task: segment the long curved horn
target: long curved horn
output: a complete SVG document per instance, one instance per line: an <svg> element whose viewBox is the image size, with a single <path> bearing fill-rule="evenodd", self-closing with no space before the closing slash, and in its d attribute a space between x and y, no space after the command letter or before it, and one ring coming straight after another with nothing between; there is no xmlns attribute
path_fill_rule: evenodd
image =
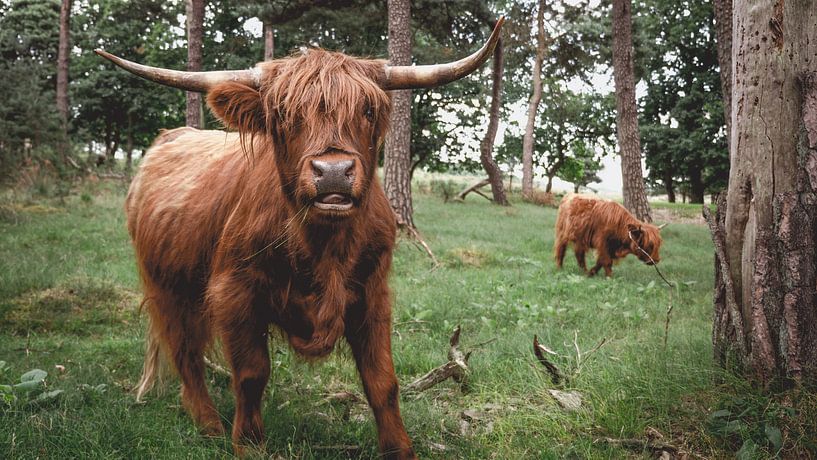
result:
<svg viewBox="0 0 817 460"><path fill-rule="evenodd" d="M490 57L500 37L501 28L504 22L504 17L500 17L497 22L489 39L481 49L469 56L454 62L432 65L408 66L385 66L385 79L379 84L383 89L388 90L423 88L429 88L439 86L460 79L476 70Z"/></svg>
<svg viewBox="0 0 817 460"><path fill-rule="evenodd" d="M132 62L96 48L95 53L109 60L118 66L138 76L157 83L187 91L200 92L206 92L218 83L230 81L244 84L258 89L260 72L256 68L236 71L219 71L197 72L180 71L148 66Z"/></svg>

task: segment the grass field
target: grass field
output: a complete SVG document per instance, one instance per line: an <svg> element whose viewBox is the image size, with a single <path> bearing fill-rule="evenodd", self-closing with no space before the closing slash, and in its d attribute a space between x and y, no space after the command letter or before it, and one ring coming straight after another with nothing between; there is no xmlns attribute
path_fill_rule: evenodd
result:
<svg viewBox="0 0 817 460"><path fill-rule="evenodd" d="M614 278L584 278L571 255L563 271L557 271L551 257L555 210L518 202L509 208L496 207L477 196L463 203L447 203L431 192L415 196L416 222L443 265L434 270L427 256L408 240L399 241L391 280L395 296L394 353L398 377L404 385L445 361L452 328L462 325L461 348L473 351L467 388L448 381L419 394L402 394L401 406L407 428L421 458L590 458L651 457L649 450L612 444L603 438L659 439L702 457L729 458L738 450L749 459L785 454L791 446L815 450L815 432L798 401L765 398L712 366L710 336L713 253L707 230L701 225L676 223L663 230L662 272L678 285L672 294L652 269L630 257L614 268ZM0 388L0 450L5 458L216 458L233 456L228 439L201 437L180 405L177 381L171 380L164 394L151 393L145 404L136 404L130 391L140 375L145 319L139 313L139 284L124 224L123 184L82 184L76 192L63 200L14 195L4 197L0 214L0 361L0 384L16 384L28 370L41 369L49 374L35 390ZM279 340L273 343L273 371L264 409L267 443L258 458L378 458L373 420L365 405L327 399L327 395L346 391L362 395L350 353L344 347L320 364L304 364ZM562 386L554 385L531 351L533 334L561 356L551 358L571 379ZM228 378L211 374L210 389L227 425L234 409ZM547 390L579 391L583 407L571 413L561 408ZM606 343L577 366L574 340L585 353L606 338ZM674 307L667 344L663 346L666 309L671 300Z"/></svg>

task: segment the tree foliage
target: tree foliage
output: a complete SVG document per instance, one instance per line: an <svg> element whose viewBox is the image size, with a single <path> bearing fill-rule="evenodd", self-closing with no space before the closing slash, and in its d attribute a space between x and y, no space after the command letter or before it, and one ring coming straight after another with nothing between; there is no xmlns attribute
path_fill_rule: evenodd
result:
<svg viewBox="0 0 817 460"><path fill-rule="evenodd" d="M108 153L144 150L160 130L184 124L184 93L133 77L93 54L94 48L102 48L136 62L183 70L188 56L184 22L185 2L148 0L75 0L71 24L72 44L70 71L70 133L75 156L81 151ZM647 91L641 95L640 112L649 184L655 189L674 189L696 196L724 187L727 167L713 38L711 5L689 1L647 0L634 4L635 74ZM536 119L534 162L541 177L578 178L578 170L591 171L601 155L613 153L610 133L616 128L603 75L609 75L611 31L608 2L546 2L547 51L543 62L544 94ZM274 30L276 58L296 52L303 46L316 46L360 56L387 58L387 10L385 1L341 0L216 0L207 2L204 23L203 69L212 70L248 68L264 58L264 38L250 24L264 22ZM55 159L52 152L59 126L54 104L59 8L58 0L0 0L0 90L5 97L0 112L0 174L7 174L24 162L41 157ZM412 2L413 63L426 64L455 60L475 50L486 39L497 16L504 15L505 66L501 115L497 160L506 172L518 167L521 133L513 121L530 96L532 64L536 46L536 0L471 0L452 2L418 0ZM411 137L412 170L479 171L479 143L487 123L490 98L490 65L468 77L445 87L413 91ZM217 127L219 123L205 110L206 126Z"/></svg>

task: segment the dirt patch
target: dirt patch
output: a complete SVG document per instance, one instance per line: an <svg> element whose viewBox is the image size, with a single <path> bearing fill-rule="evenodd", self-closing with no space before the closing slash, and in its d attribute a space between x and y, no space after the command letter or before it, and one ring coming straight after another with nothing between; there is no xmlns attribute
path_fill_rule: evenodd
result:
<svg viewBox="0 0 817 460"><path fill-rule="evenodd" d="M704 225L705 221L701 215L693 216L676 212L670 209L652 209L652 215L653 221L659 223L674 223L691 224Z"/></svg>
<svg viewBox="0 0 817 460"><path fill-rule="evenodd" d="M0 326L17 334L26 334L30 332L59 332L80 335L89 335L100 332L106 327L119 324L126 324L135 318L135 312L140 302L138 293L111 285L85 280L74 280L49 289L25 293L9 301L0 313Z"/></svg>
<svg viewBox="0 0 817 460"><path fill-rule="evenodd" d="M490 254L474 247L468 247L466 248L457 248L450 251L449 254L455 261L456 265L463 265L477 267L482 267L493 262L493 259Z"/></svg>

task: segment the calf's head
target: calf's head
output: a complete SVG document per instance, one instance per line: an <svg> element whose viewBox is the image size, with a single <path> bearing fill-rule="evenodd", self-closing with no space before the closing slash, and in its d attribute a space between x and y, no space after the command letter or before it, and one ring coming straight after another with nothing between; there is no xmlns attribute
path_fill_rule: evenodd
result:
<svg viewBox="0 0 817 460"><path fill-rule="evenodd" d="M651 224L645 224L637 225L628 223L629 251L635 255L643 262L650 265L660 262L660 258L659 251L662 244L662 239L659 232L659 227Z"/></svg>
<svg viewBox="0 0 817 460"><path fill-rule="evenodd" d="M361 59L319 49L310 49L292 57L260 63L252 70L208 72L182 72L145 66L121 59L99 50L99 54L131 72L156 82L190 91L206 92L208 105L227 127L240 133L245 151L263 161L269 157L274 161L284 193L298 209L308 209L310 216L335 221L351 215L364 204L377 167L379 153L387 131L390 109L388 90L435 87L458 79L476 70L491 54L497 43L503 19L500 18L487 43L472 55L451 63L422 66L392 66L381 60Z"/></svg>

